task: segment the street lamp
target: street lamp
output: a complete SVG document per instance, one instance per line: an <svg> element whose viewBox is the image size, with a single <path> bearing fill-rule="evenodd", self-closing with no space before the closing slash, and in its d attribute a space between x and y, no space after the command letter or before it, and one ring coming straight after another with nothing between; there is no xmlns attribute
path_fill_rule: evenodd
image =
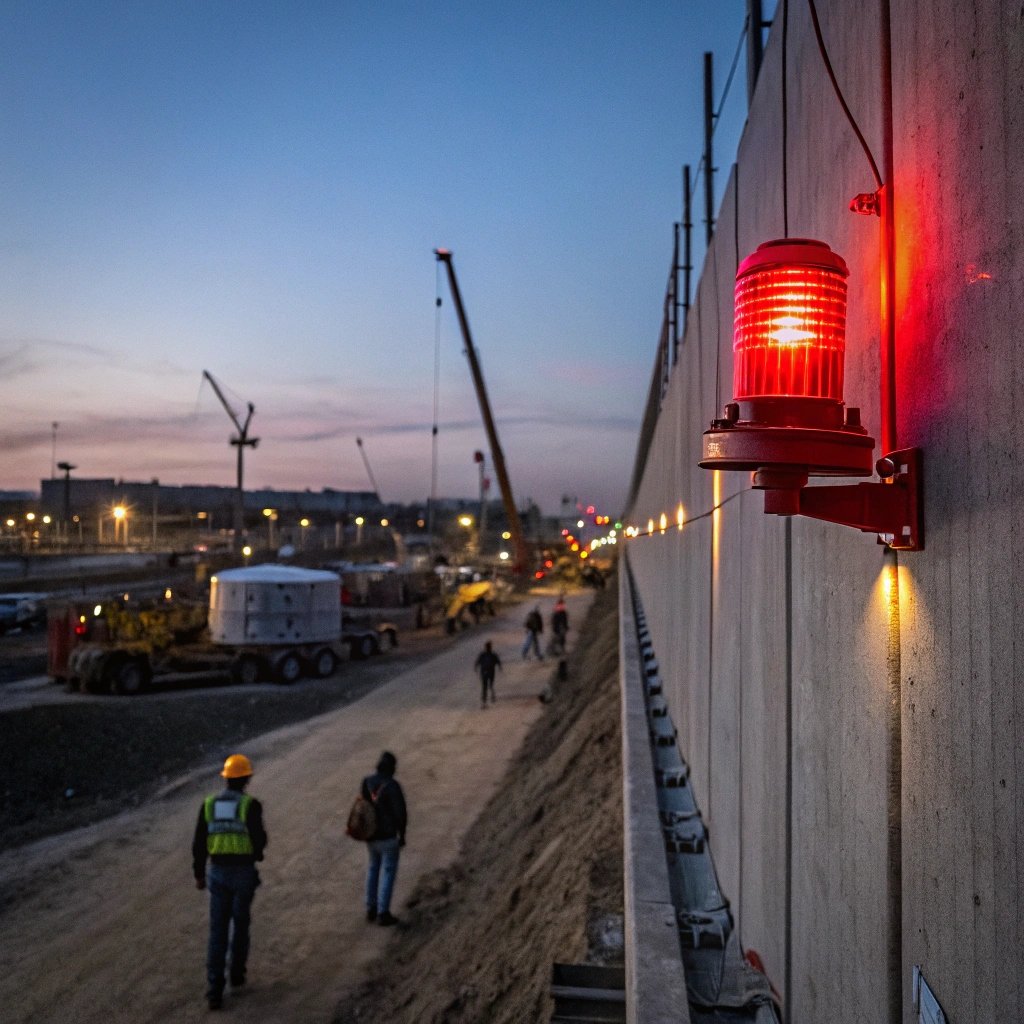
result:
<svg viewBox="0 0 1024 1024"><path fill-rule="evenodd" d="M247 544L242 547L242 554L246 564L248 564L249 559L252 554L252 547Z"/></svg>
<svg viewBox="0 0 1024 1024"><path fill-rule="evenodd" d="M112 512L115 522L114 540L116 545L118 538L119 526L123 534L123 543L126 547L128 543L128 511L126 507L122 505L118 505L113 508Z"/></svg>
<svg viewBox="0 0 1024 1024"><path fill-rule="evenodd" d="M273 526L274 522L277 518L277 511L271 508L263 508L263 515L267 518L268 530L268 544L271 551L274 547L274 530Z"/></svg>
<svg viewBox="0 0 1024 1024"><path fill-rule="evenodd" d="M300 521L300 548L304 550L305 544L306 531L310 524L310 520L304 517Z"/></svg>
<svg viewBox="0 0 1024 1024"><path fill-rule="evenodd" d="M362 537L362 532L365 520L363 516L357 516L355 519L355 523L357 527L357 534L356 543L357 547L361 545Z"/></svg>
<svg viewBox="0 0 1024 1024"><path fill-rule="evenodd" d="M467 553L472 556L476 553L477 543L477 535L473 532L474 518L470 515L464 514L458 517L458 524L470 531L466 543Z"/></svg>

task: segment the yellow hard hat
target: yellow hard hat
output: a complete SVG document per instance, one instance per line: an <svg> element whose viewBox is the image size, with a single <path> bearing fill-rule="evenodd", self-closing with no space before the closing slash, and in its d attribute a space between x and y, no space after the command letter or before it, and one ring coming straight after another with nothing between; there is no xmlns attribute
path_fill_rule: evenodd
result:
<svg viewBox="0 0 1024 1024"><path fill-rule="evenodd" d="M220 774L225 778L230 779L248 777L253 774L252 762L243 754L232 754L226 759L223 769Z"/></svg>

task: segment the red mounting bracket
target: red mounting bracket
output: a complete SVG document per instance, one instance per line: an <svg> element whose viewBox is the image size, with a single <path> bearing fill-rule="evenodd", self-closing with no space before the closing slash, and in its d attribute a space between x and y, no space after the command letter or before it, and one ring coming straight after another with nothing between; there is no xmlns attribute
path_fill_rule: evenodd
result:
<svg viewBox="0 0 1024 1024"><path fill-rule="evenodd" d="M764 511L768 514L805 516L877 534L879 542L895 550L918 551L924 548L922 481L922 452L918 447L894 451L878 460L876 468L883 480L850 485L806 487L807 474L760 468L753 475L753 487L764 490Z"/></svg>

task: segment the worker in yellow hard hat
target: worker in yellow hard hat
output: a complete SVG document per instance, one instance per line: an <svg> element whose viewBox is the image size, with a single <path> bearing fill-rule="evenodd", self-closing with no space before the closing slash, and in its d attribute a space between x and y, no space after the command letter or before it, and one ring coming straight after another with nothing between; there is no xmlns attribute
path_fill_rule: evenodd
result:
<svg viewBox="0 0 1024 1024"><path fill-rule="evenodd" d="M227 787L218 794L207 796L200 807L193 840L193 870L197 888L210 892L210 927L207 957L207 1000L211 1011L222 1008L225 983L225 969L230 935L230 981L233 989L245 985L250 925L250 909L256 887L261 883L255 863L262 860L267 841L260 801L244 792L253 774L252 762L244 754L233 754L226 759L221 774Z"/></svg>

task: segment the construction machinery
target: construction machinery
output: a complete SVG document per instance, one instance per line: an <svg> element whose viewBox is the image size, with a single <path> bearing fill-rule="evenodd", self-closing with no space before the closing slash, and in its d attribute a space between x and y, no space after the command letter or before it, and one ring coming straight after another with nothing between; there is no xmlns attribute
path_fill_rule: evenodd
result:
<svg viewBox="0 0 1024 1024"><path fill-rule="evenodd" d="M243 452L246 447L256 448L260 438L249 438L248 431L254 412L254 406L252 402L247 403L247 413L244 423L228 402L214 377L205 368L202 375L211 385L216 395L238 432L237 437L229 438L229 443L237 448L237 491L234 512L232 548L237 549L241 543L244 527Z"/></svg>
<svg viewBox="0 0 1024 1024"><path fill-rule="evenodd" d="M234 681L250 684L269 679L288 684L306 676L331 677L341 659L366 657L389 650L397 644L397 628L391 623L360 626L346 622L341 613L341 580L336 573L272 564L225 570L212 577L209 602L181 599L167 590L160 599L131 603L126 595L103 602L75 602L51 608L48 618L48 673L73 689L96 693L137 694L151 687Z"/></svg>
<svg viewBox="0 0 1024 1024"><path fill-rule="evenodd" d="M527 571L530 555L519 514L516 507L503 454L498 437L482 373L477 357L454 269L451 251L444 249L434 249L438 261L444 264L463 339L491 453L492 461L498 480L509 530L515 553L513 571L518 577Z"/></svg>

